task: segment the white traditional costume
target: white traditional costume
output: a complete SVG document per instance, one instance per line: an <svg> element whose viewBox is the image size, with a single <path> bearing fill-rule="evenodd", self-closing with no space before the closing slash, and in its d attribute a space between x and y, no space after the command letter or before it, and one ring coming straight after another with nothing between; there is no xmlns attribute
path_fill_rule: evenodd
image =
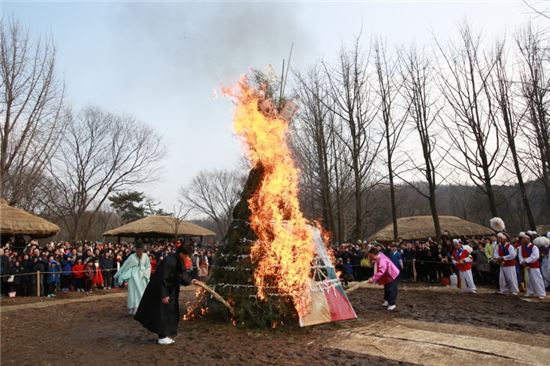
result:
<svg viewBox="0 0 550 366"><path fill-rule="evenodd" d="M532 296L534 295L540 298L545 298L546 293L539 260L540 254L538 247L530 242L526 244L522 244L519 250L519 260L521 265L527 267L528 271L527 289L526 296ZM522 232L519 236L525 238L531 239L528 235Z"/></svg>
<svg viewBox="0 0 550 366"><path fill-rule="evenodd" d="M455 250L452 255L452 261L459 271L460 276L461 292L470 293L476 293L477 289L474 282L472 272L472 263L473 261L471 255L472 248L468 246L463 246L460 240L454 238L453 242L455 245L460 243L460 248L456 249Z"/></svg>
<svg viewBox="0 0 550 366"><path fill-rule="evenodd" d="M507 239L506 235L502 233L498 233L497 236L501 242L495 247L494 253L494 257L500 264L499 284L500 290L499 292L503 294L508 294L508 293L516 295L519 293L518 281L517 279L516 268L517 260L516 262L517 253L513 245L505 241Z"/></svg>

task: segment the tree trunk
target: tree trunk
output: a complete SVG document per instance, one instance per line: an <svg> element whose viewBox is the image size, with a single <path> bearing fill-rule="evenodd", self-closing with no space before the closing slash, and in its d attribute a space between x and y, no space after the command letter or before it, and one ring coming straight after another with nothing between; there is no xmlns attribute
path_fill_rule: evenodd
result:
<svg viewBox="0 0 550 366"><path fill-rule="evenodd" d="M498 216L498 212L495 198L492 185L490 181L491 180L487 181L485 185L486 189L486 194L488 198L489 203L489 207L492 215L494 217Z"/></svg>
<svg viewBox="0 0 550 366"><path fill-rule="evenodd" d="M359 175L359 171L354 166L354 171L355 203L355 239L362 239L362 217L361 188L361 184Z"/></svg>
<svg viewBox="0 0 550 366"><path fill-rule="evenodd" d="M388 123L386 123L386 131L387 153L388 163L389 179L390 189L391 209L392 213L393 235L393 239L397 240L398 236L397 213L396 203L395 198L395 192L393 172L392 163L392 158L390 142L389 133Z"/></svg>
<svg viewBox="0 0 550 366"><path fill-rule="evenodd" d="M527 194L521 171L519 164L519 160L515 144L514 138L510 134L511 132L508 125L506 127L507 131L509 146L511 153L512 153L513 161L521 197L527 217L530 229L536 230L536 226L534 217L531 208Z"/></svg>
<svg viewBox="0 0 550 366"><path fill-rule="evenodd" d="M429 198L430 208L433 220L435 232L436 234L436 239L439 241L441 237L441 230L436 201L436 196L435 191L436 190L431 187L430 188L430 194Z"/></svg>

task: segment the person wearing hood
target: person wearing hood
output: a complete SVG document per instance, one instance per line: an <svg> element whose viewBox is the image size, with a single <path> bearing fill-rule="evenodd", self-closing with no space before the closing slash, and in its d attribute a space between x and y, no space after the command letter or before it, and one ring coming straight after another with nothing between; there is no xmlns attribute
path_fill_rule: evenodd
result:
<svg viewBox="0 0 550 366"><path fill-rule="evenodd" d="M472 266L471 247L467 246L463 246L461 239L453 239L453 244L455 249L452 254L452 262L456 267L459 270L460 278L461 291L464 293L476 293L477 289L474 282L472 272Z"/></svg>
<svg viewBox="0 0 550 366"><path fill-rule="evenodd" d="M529 233L521 232L519 235L521 241L521 245L519 249L519 259L520 265L527 269L528 275L526 294L527 297L535 295L540 299L543 299L546 295L544 283L541 272L539 259L540 255L539 248L530 241L533 239L533 233Z"/></svg>
<svg viewBox="0 0 550 366"><path fill-rule="evenodd" d="M151 275L150 259L144 252L144 243L138 240L135 245L135 252L129 256L115 275L114 278L118 285L124 281L128 281L128 293L127 306L130 315L135 315Z"/></svg>
<svg viewBox="0 0 550 366"><path fill-rule="evenodd" d="M47 297L56 297L55 292L60 282L60 277L61 267L59 263L55 259L53 255L49 256L48 269L48 273L46 278L47 288Z"/></svg>
<svg viewBox="0 0 550 366"><path fill-rule="evenodd" d="M504 294L510 294L517 295L519 291L516 269L516 260L517 254L514 246L510 243L506 234L500 231L497 235L498 244L494 252L494 257L500 265L499 282L499 293Z"/></svg>
<svg viewBox="0 0 550 366"><path fill-rule="evenodd" d="M179 293L180 285L189 285L192 280L190 275L184 268L184 260L189 257L189 252L183 245L178 247L176 253L167 255L163 261L158 264L157 268L145 290L134 319L138 321L148 330L158 335L158 344L163 345L169 345L175 342L174 337L177 333L178 324L180 319L179 302Z"/></svg>
<svg viewBox="0 0 550 366"><path fill-rule="evenodd" d="M72 283L71 284L72 278L72 270L74 263L72 254L68 253L70 254L65 254L61 263L62 272L61 275L61 289L63 292L67 292L70 290Z"/></svg>

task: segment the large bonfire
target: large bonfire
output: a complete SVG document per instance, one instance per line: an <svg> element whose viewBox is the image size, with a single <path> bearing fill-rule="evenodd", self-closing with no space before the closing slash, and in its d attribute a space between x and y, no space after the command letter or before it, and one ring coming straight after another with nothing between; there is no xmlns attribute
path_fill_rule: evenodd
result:
<svg viewBox="0 0 550 366"><path fill-rule="evenodd" d="M226 236L224 244L217 257L210 283L220 295L230 303L235 311L235 323L264 326L274 326L307 313L310 305L310 293L311 269L315 253L311 231L299 207L299 172L292 158L292 154L288 144L289 104L278 109L264 89L251 87L247 79L243 78L235 89L227 91L236 103L234 130L242 138L251 168L241 199L233 213L233 222ZM208 313L227 314L226 310L213 301L208 308Z"/></svg>
<svg viewBox="0 0 550 366"><path fill-rule="evenodd" d="M299 315L307 313L311 265L314 255L312 235L299 206L298 195L299 172L294 162L287 142L288 126L289 122L278 114L271 100L265 99L244 80L240 84L240 92L237 97L238 102L234 123L235 132L243 138L247 148L247 155L252 166L263 166L262 179L256 191L248 201L251 212L250 224L257 237L251 249L251 255L254 266L254 282L258 289L258 297L264 301L270 292L266 289L275 288L277 293L290 298Z"/></svg>

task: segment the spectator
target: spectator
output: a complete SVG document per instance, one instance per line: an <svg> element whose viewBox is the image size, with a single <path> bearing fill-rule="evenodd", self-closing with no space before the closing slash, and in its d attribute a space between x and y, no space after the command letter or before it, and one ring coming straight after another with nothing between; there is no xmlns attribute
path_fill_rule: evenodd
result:
<svg viewBox="0 0 550 366"><path fill-rule="evenodd" d="M151 270L151 274L153 274L155 272L157 264L158 263L157 260L153 254L149 254Z"/></svg>
<svg viewBox="0 0 550 366"><path fill-rule="evenodd" d="M112 286L113 271L114 265L114 261L109 251L104 251L101 255L99 261L99 265L103 270L104 287L109 290Z"/></svg>
<svg viewBox="0 0 550 366"><path fill-rule="evenodd" d="M24 272L24 268L19 260L16 260L12 265L10 269L10 276L7 281L9 289L8 288L9 292L13 292L16 294L21 294L21 281L23 276L21 276Z"/></svg>
<svg viewBox="0 0 550 366"><path fill-rule="evenodd" d="M64 255L61 265L62 270L60 287L63 292L68 292L72 285L72 280L73 276L72 269L74 264L73 261L73 257L71 253Z"/></svg>
<svg viewBox="0 0 550 366"><path fill-rule="evenodd" d="M7 281L10 269L9 260L8 256L6 256L3 249L0 249L0 296L8 295L7 294Z"/></svg>
<svg viewBox="0 0 550 366"><path fill-rule="evenodd" d="M96 269L95 269L93 260L89 260L86 264L85 266L84 273L84 291L89 292L91 292L93 288L94 284L94 280Z"/></svg>
<svg viewBox="0 0 550 366"><path fill-rule="evenodd" d="M75 284L76 291L79 292L84 292L85 286L85 266L83 263L82 259L78 258L75 265L72 267L72 271Z"/></svg>
<svg viewBox="0 0 550 366"><path fill-rule="evenodd" d="M353 266L349 257L343 265L344 278L345 286L349 285L348 284L348 282L350 282L354 281L353 270Z"/></svg>
<svg viewBox="0 0 550 366"><path fill-rule="evenodd" d="M28 254L23 255L22 268L22 274L20 280L21 289L18 295L23 296L31 296L33 283L35 284L35 280L36 276L33 273L33 264Z"/></svg>
<svg viewBox="0 0 550 366"><path fill-rule="evenodd" d="M196 265L198 269L198 279L201 281L206 281L208 274L209 263L206 254L203 252L199 252L196 259Z"/></svg>
<svg viewBox="0 0 550 366"><path fill-rule="evenodd" d="M391 244L390 249L389 257L393 264L401 271L402 271L403 267L403 262L401 253L397 250L397 245L394 243Z"/></svg>
<svg viewBox="0 0 550 366"><path fill-rule="evenodd" d="M55 297L55 291L58 286L60 281L60 277L61 267L59 263L55 259L53 255L49 257L48 268L48 272L46 276L46 282L47 286L46 291L48 297Z"/></svg>

